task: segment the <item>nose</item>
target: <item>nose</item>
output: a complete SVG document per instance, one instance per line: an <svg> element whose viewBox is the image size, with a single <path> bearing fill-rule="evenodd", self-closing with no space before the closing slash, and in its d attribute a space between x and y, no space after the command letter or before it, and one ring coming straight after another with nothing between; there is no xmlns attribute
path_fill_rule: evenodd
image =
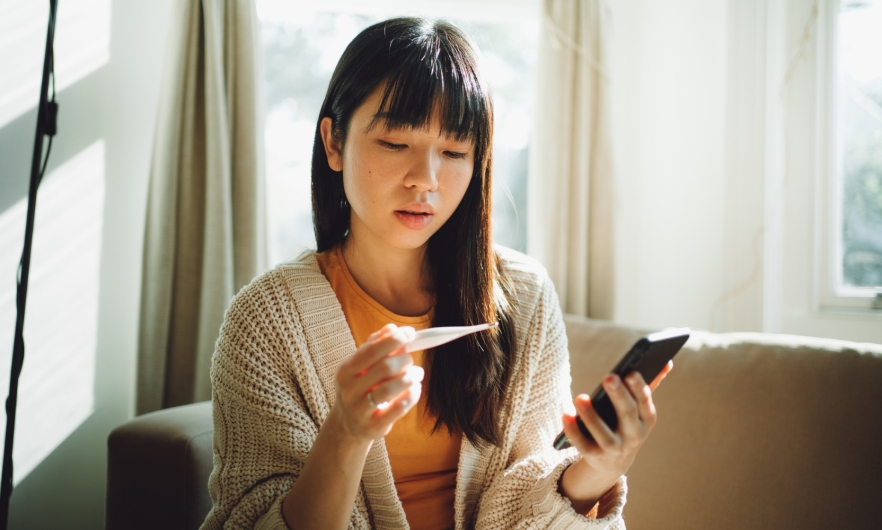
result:
<svg viewBox="0 0 882 530"><path fill-rule="evenodd" d="M404 185L409 188L414 188L420 192L428 192L435 191L438 187L438 175L441 161L440 156L431 149L415 151L413 160L405 177Z"/></svg>

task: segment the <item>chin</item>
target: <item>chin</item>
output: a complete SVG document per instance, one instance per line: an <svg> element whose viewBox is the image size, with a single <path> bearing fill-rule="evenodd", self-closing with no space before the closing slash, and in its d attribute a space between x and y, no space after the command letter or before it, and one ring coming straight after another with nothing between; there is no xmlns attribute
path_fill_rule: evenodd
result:
<svg viewBox="0 0 882 530"><path fill-rule="evenodd" d="M384 239L389 246L403 250L409 250L418 249L426 245L431 237L436 232L425 229L418 231L408 230L405 234L397 230Z"/></svg>
<svg viewBox="0 0 882 530"><path fill-rule="evenodd" d="M410 237L412 238L407 238L397 239L391 242L390 241L390 245L396 248L403 250L411 250L418 249L424 246L428 243L429 238L420 238L418 239Z"/></svg>

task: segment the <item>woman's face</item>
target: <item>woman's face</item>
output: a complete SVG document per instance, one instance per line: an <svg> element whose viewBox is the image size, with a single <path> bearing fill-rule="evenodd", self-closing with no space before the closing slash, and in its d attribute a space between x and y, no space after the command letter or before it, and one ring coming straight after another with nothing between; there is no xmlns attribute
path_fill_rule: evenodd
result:
<svg viewBox="0 0 882 530"><path fill-rule="evenodd" d="M383 118L372 129L367 130L378 111L383 86L372 93L353 114L342 152L331 138L331 118L322 119L321 130L330 167L336 171L342 171L345 194L351 207L350 233L355 240L373 241L401 249L416 249L425 245L429 239L451 216L464 196L473 173L475 152L474 141L460 141L442 134L438 117L434 115L425 129L387 129Z"/></svg>

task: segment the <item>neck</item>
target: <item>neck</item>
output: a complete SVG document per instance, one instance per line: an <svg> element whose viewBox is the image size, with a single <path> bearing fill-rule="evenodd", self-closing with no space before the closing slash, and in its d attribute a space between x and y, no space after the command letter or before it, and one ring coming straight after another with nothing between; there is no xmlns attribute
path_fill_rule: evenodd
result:
<svg viewBox="0 0 882 530"><path fill-rule="evenodd" d="M370 296L387 309L396 314L404 316L420 316L429 312L433 304L433 296L427 258L427 243L415 249L402 249L389 246L356 222L352 222L349 236L342 242L342 254L350 273L361 288Z"/></svg>

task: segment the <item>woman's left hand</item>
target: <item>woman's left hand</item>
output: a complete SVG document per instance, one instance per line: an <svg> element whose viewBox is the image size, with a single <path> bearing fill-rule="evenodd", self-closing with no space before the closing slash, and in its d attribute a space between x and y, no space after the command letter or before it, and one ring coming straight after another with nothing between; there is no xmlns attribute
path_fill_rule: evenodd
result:
<svg viewBox="0 0 882 530"><path fill-rule="evenodd" d="M559 487L562 494L569 498L577 513L587 513L602 495L614 486L622 475L627 472L657 421L656 409L652 399L652 392L674 366L670 361L651 384L647 385L639 373L633 372L622 380L612 373L605 377L602 384L614 407L620 423L616 431L611 430L592 407L589 396L584 394L578 395L574 401L577 413L595 440L590 440L582 434L576 422L576 416L565 414L563 420L565 433L571 444L578 449L582 458L568 468L561 477Z"/></svg>

